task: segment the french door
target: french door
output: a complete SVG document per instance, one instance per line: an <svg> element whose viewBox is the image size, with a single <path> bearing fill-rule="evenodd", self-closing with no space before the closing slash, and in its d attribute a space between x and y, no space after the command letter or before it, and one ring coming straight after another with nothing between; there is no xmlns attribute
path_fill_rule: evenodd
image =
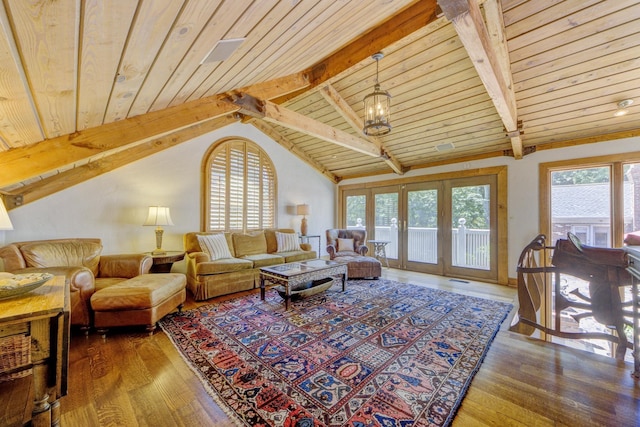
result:
<svg viewBox="0 0 640 427"><path fill-rule="evenodd" d="M343 191L343 223L348 228L365 228L369 240L383 240L388 242L385 248L388 261L391 267L434 274L492 281L497 281L497 217L496 176L485 176L411 183L350 190Z"/></svg>

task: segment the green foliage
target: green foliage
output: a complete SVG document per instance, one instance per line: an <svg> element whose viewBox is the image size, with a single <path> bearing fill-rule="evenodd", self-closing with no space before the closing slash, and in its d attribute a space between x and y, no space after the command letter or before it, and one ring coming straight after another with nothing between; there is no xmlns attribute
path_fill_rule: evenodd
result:
<svg viewBox="0 0 640 427"><path fill-rule="evenodd" d="M608 167L595 167L597 168L582 169L578 169L552 172L551 176L552 180L552 185L570 185L583 184L606 183L610 182L610 173Z"/></svg>
<svg viewBox="0 0 640 427"><path fill-rule="evenodd" d="M478 186L456 187L452 189L452 198L453 228L458 227L458 220L463 217L466 221L464 225L468 228L483 229L489 229L489 185L480 185ZM409 191L407 195L408 213L407 223L409 227L434 228L438 227L438 191L432 188L431 190ZM375 214L376 226L390 226L395 218L397 219L399 210L397 193L375 194ZM366 215L366 195L361 195L346 197L347 226L355 226L359 217L365 226Z"/></svg>
<svg viewBox="0 0 640 427"><path fill-rule="evenodd" d="M452 214L453 228L458 227L458 220L462 218L466 220L465 224L466 228L481 229L489 229L489 185L479 186L457 187L452 189Z"/></svg>

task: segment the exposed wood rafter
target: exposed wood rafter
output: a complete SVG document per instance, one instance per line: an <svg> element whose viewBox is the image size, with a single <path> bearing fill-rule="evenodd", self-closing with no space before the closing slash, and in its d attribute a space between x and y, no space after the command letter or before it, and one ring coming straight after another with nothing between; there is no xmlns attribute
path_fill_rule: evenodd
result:
<svg viewBox="0 0 640 427"><path fill-rule="evenodd" d="M486 89L489 94L511 140L515 159L522 159L522 147L521 128L518 122L514 90L510 73L510 68L502 15L497 0L489 0L485 2L485 7L488 12L488 19L492 20L490 36L477 0L438 0L446 18L451 21Z"/></svg>
<svg viewBox="0 0 640 427"><path fill-rule="evenodd" d="M312 136L328 142L348 148L373 157L382 157L380 149L369 142L363 139L325 124L309 118L299 113L287 109L269 101L259 100L246 94L231 95L228 99L229 104L238 107L241 113Z"/></svg>
<svg viewBox="0 0 640 427"><path fill-rule="evenodd" d="M142 115L46 140L0 153L0 187L5 187L64 167L90 158L115 149L161 137L191 126L235 112L239 109L226 101L228 94L221 94L216 96L200 99L176 106ZM240 89L245 92L260 94L268 99L308 86L308 77L302 73L297 73L288 77Z"/></svg>
<svg viewBox="0 0 640 427"><path fill-rule="evenodd" d="M336 184L341 179L335 175L295 146L295 145L279 132L271 125L263 120L251 118L247 122L255 127L259 130L264 133L299 158L320 172Z"/></svg>
<svg viewBox="0 0 640 427"><path fill-rule="evenodd" d="M346 121L353 129L360 132L362 125L362 120L357 114L332 85L328 84L321 88L320 93L325 99ZM400 162L387 150L385 148L380 138L370 137L365 137L366 140L377 146L382 154L382 158L393 171L400 175L404 175L404 169Z"/></svg>
<svg viewBox="0 0 640 427"><path fill-rule="evenodd" d="M378 52L436 20L440 11L436 0L421 0L377 27L355 40L337 52L305 71L310 79L310 86L305 91L316 87L365 60L371 57L374 53ZM302 93L302 91L296 91L272 101L279 104L294 98Z"/></svg>
<svg viewBox="0 0 640 427"><path fill-rule="evenodd" d="M123 166L194 138L230 124L236 120L231 114L223 117L205 121L178 131L170 133L162 137L139 144L106 156L99 159L29 184L7 193L9 201L16 199L10 196L19 196L21 205L37 200ZM8 210L17 207L15 203L10 202L6 204Z"/></svg>

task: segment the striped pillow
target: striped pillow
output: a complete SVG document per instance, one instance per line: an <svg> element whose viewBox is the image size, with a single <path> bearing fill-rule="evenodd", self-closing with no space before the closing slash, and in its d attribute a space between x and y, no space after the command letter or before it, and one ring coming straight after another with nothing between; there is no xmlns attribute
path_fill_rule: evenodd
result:
<svg viewBox="0 0 640 427"><path fill-rule="evenodd" d="M198 241L201 248L203 252L207 253L212 261L214 260L226 258L232 258L227 241L224 234L215 234L211 235L197 235Z"/></svg>
<svg viewBox="0 0 640 427"><path fill-rule="evenodd" d="M300 250L298 238L297 234L291 233L283 233L275 231L277 246L277 252L286 252Z"/></svg>

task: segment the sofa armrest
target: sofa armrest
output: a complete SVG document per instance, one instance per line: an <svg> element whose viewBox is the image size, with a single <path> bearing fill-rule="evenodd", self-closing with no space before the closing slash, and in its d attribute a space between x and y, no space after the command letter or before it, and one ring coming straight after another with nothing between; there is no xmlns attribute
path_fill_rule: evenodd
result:
<svg viewBox="0 0 640 427"><path fill-rule="evenodd" d="M98 277L105 278L113 277L122 278L132 278L142 274L148 274L153 263L153 258L146 254L119 254L117 255L102 255L100 258Z"/></svg>
<svg viewBox="0 0 640 427"><path fill-rule="evenodd" d="M192 261L196 264L203 262L207 262L211 261L210 257L207 253L203 252L192 252L186 254L188 261Z"/></svg>
<svg viewBox="0 0 640 427"><path fill-rule="evenodd" d="M43 273L49 273L55 276L65 276L65 280L69 284L70 292L78 292L87 293L89 298L95 289L94 276L90 269L83 267L79 267L73 266L69 267L63 266L57 267L29 267L12 271L12 274Z"/></svg>
<svg viewBox="0 0 640 427"><path fill-rule="evenodd" d="M358 247L357 247L355 251L356 252L363 256L367 256L366 255L368 251L368 247L366 245L362 245Z"/></svg>
<svg viewBox="0 0 640 427"><path fill-rule="evenodd" d="M330 259L331 260L335 258L336 250L334 245L327 245L326 249L329 255Z"/></svg>
<svg viewBox="0 0 640 427"><path fill-rule="evenodd" d="M309 243L300 243L299 245L301 250L307 251L311 251L312 249L312 245Z"/></svg>

